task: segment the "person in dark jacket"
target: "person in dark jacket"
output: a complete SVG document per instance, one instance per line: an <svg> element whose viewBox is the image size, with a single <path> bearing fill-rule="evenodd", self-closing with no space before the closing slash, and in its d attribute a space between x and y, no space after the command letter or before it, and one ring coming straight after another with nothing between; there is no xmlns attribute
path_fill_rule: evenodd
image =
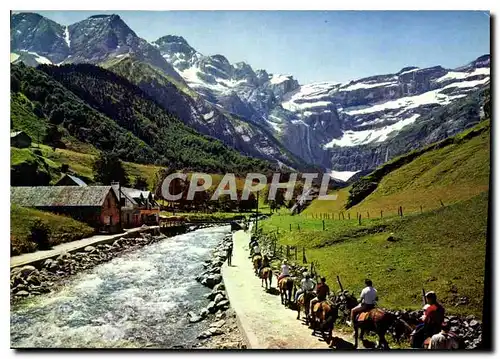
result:
<svg viewBox="0 0 500 359"><path fill-rule="evenodd" d="M232 264L232 255L233 249L233 245L232 243L228 246L227 250L227 254L228 266L231 266Z"/></svg>
<svg viewBox="0 0 500 359"><path fill-rule="evenodd" d="M326 279L327 278L323 277L320 279L320 283L318 283L315 289L316 297L311 300L310 303L310 309L311 315L315 304L322 301L326 300L327 297L330 293L330 289L328 285L326 283Z"/></svg>

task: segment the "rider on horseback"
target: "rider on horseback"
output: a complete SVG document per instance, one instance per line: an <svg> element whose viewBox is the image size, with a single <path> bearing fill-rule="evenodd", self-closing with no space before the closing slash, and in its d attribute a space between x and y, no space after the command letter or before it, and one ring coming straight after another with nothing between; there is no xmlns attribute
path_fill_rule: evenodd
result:
<svg viewBox="0 0 500 359"><path fill-rule="evenodd" d="M309 273L305 272L304 273L304 279L302 279L301 284L301 289L296 292L295 299L296 303L300 295L307 292L311 292L315 288L316 284L310 277Z"/></svg>
<svg viewBox="0 0 500 359"><path fill-rule="evenodd" d="M249 243L250 253L250 257L248 258L252 258L254 254L254 246L259 244L258 243L256 237L252 235L251 239Z"/></svg>
<svg viewBox="0 0 500 359"><path fill-rule="evenodd" d="M284 259L283 263L281 267L281 273L278 278L278 281L285 277L290 276L290 270L288 264L287 259Z"/></svg>
<svg viewBox="0 0 500 359"><path fill-rule="evenodd" d="M351 316L350 321L345 322L349 325L352 326L357 315L363 312L369 311L375 307L375 302L378 300L377 291L374 287L373 289L372 281L370 279L366 279L365 282L366 287L361 291L360 298L360 304L359 304L351 310Z"/></svg>
<svg viewBox="0 0 500 359"><path fill-rule="evenodd" d="M441 328L441 332L432 336L429 344L428 349L438 349L442 350L459 349L459 343L457 338L455 334L450 332L450 324L448 321L444 321Z"/></svg>
<svg viewBox="0 0 500 359"><path fill-rule="evenodd" d="M314 306L316 303L324 301L330 293L330 291L329 287L326 283L326 278L322 276L320 283L318 283L315 290L316 296L316 297L311 300L310 303L310 310L311 314L312 314Z"/></svg>
<svg viewBox="0 0 500 359"><path fill-rule="evenodd" d="M259 268L259 278L261 275L262 268L263 269L267 267L270 267L269 259L267 255L264 255L262 260L261 265Z"/></svg>
<svg viewBox="0 0 500 359"><path fill-rule="evenodd" d="M445 310L443 306L437 302L437 297L435 292L431 291L425 294L425 298L427 303L425 307L425 312L421 319L423 323L418 326L417 327L412 334L412 348L421 348L426 338L432 337L435 334L439 333L445 316Z"/></svg>

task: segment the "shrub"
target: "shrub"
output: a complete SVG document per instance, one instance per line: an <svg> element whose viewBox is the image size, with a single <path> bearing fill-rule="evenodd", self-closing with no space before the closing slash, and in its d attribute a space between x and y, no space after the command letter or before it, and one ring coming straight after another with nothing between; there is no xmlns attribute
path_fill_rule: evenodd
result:
<svg viewBox="0 0 500 359"><path fill-rule="evenodd" d="M36 244L39 250L43 250L50 249L51 247L49 240L50 231L47 225L41 220L37 219L33 223L30 228L31 232L30 240Z"/></svg>

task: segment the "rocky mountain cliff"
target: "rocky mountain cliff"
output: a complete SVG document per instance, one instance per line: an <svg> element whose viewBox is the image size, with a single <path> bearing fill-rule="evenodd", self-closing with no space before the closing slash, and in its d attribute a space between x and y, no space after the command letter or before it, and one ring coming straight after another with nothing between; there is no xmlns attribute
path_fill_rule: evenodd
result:
<svg viewBox="0 0 500 359"><path fill-rule="evenodd" d="M264 70L253 70L251 66L241 62L233 65L222 55L204 56L189 45L183 37L168 35L153 42L163 56L179 73L190 86L210 102L217 104L243 117L266 126L289 150L307 161L340 171L356 171L373 168L400 152L395 149L389 152L383 144L389 139L411 124L421 122L438 109L461 101L476 90L488 88L490 80L490 55L484 55L467 65L456 69L448 69L438 66L428 68L406 67L394 74L380 75L360 79L343 84L326 82L301 85L292 76L269 74ZM427 142L426 137L437 138L450 134L435 129L433 134L421 134L422 140L416 140L418 146ZM477 122L477 116L470 116L469 121L457 126L463 129L463 125ZM371 156L374 151L384 155Z"/></svg>
<svg viewBox="0 0 500 359"><path fill-rule="evenodd" d="M181 36L166 35L150 44L136 35L117 15L97 15L66 27L60 25L37 14L24 13L12 15L11 32L11 61L22 61L32 66L38 63L55 63L88 62L102 65L128 78L153 97L165 108L199 131L218 138L242 152L297 168L305 161L338 172L353 173L373 168L408 149L421 146L432 140L455 133L476 122L485 115L480 110L485 97L477 94L490 87L490 55L484 55L464 66L454 69L437 66L428 68L406 67L395 73L368 77L344 83L322 82L302 85L290 75L269 74L266 70L255 70L248 64L241 62L233 64L223 55L203 55L195 49ZM401 144L403 139L412 138L411 146ZM458 104L465 104L468 110L464 112ZM147 75L136 76L137 71L144 71ZM456 118L452 124L446 118Z"/></svg>

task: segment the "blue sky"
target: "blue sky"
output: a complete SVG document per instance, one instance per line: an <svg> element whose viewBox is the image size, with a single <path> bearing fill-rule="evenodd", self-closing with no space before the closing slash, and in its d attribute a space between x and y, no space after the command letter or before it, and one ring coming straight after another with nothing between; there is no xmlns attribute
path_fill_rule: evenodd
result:
<svg viewBox="0 0 500 359"><path fill-rule="evenodd" d="M151 41L168 34L181 35L196 49L204 55L223 54L232 62L245 61L255 69L263 68L272 73L292 74L301 83L321 81L334 81L343 82L375 74L394 73L407 66L425 67L439 65L450 68L461 66L490 51L490 21L488 13L483 11L113 11L36 11L41 14L65 26L97 13L117 13L141 37Z"/></svg>

